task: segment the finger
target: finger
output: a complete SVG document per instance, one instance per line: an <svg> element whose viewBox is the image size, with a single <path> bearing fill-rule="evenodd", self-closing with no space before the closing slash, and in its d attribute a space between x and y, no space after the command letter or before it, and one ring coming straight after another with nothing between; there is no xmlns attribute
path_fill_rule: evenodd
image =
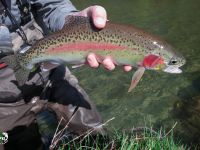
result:
<svg viewBox="0 0 200 150"><path fill-rule="evenodd" d="M124 66L124 71L128 72L132 70L132 67L130 66Z"/></svg>
<svg viewBox="0 0 200 150"><path fill-rule="evenodd" d="M101 6L94 6L90 7L91 16L93 20L94 25L98 28L104 28L106 24L107 18L107 14L105 9Z"/></svg>
<svg viewBox="0 0 200 150"><path fill-rule="evenodd" d="M78 16L91 17L95 26L98 28L104 28L106 24L107 20L107 14L105 9L101 6L95 5L96 6L92 6L88 7L81 11L73 13L72 15Z"/></svg>
<svg viewBox="0 0 200 150"><path fill-rule="evenodd" d="M108 57L104 59L102 63L106 69L110 70L114 70L115 68L115 66L111 58Z"/></svg>
<svg viewBox="0 0 200 150"><path fill-rule="evenodd" d="M91 67L96 68L100 65L99 64L96 58L95 54L92 53L87 56L87 61L90 66Z"/></svg>

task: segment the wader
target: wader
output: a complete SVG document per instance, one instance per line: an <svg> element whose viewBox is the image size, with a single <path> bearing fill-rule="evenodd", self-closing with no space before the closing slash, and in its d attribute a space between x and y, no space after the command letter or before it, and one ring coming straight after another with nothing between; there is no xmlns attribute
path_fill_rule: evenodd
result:
<svg viewBox="0 0 200 150"><path fill-rule="evenodd" d="M10 137L15 133L19 134L25 131L27 127L33 128L31 127L37 128L36 117L37 113L43 110L48 110L54 113L59 121L63 116L64 120L63 125L69 122L68 129L75 134L79 135L84 133L90 129L94 129L94 133L104 133L103 128L98 126L103 122L95 106L91 101L89 97L83 89L79 86L78 81L74 75L72 75L68 68L62 65L59 66L52 70L43 72L39 67L29 75L29 80L23 86L19 87L17 83L12 69L6 66L1 67L1 63L0 66L0 131L7 132L9 133L8 141L15 143ZM7 41L7 39L12 38L12 50L16 53L20 49L23 51L28 49L28 46L23 48L24 42L17 32L14 32L10 34L6 34L9 32L4 26L0 26L0 48L1 52L9 47L10 41ZM43 37L42 30L36 23L33 19L32 21L22 27L23 30L27 37L29 43L34 44L35 42ZM33 150L37 146L41 144L40 141L35 140L35 147L31 145ZM31 138L40 137L40 133L38 132ZM22 142L27 142L26 139L18 139L24 141ZM26 132L31 132L31 130ZM23 135L20 136L23 138ZM31 147L27 147L28 149Z"/></svg>

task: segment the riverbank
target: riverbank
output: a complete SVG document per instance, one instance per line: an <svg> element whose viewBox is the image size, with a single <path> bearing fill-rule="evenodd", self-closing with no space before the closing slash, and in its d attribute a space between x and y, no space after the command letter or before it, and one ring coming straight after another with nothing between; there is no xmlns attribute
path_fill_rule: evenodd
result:
<svg viewBox="0 0 200 150"><path fill-rule="evenodd" d="M156 132L153 130L149 128L137 128L137 129L129 131L116 131L109 136L109 138L100 136L95 137L90 135L85 136L82 138L75 138L64 142L59 146L59 150L67 150L65 149L72 150L76 149L81 150L132 150L160 150L164 149L179 150L186 150L191 149L181 143L181 141L177 140L174 139L173 132L171 131L167 133L162 135L161 132Z"/></svg>

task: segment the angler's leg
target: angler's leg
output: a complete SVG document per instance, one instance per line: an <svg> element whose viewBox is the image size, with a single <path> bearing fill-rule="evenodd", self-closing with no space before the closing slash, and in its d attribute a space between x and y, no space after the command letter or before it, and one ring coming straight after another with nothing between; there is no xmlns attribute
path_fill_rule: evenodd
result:
<svg viewBox="0 0 200 150"><path fill-rule="evenodd" d="M73 116L69 125L71 131L72 129L74 133L81 134L85 132L90 129L95 129L93 133L104 133L103 127L99 127L100 124L102 124L102 119L95 106L90 99L86 92L79 86L78 81L65 66L60 66L54 70L51 75L50 79L52 80L52 84L50 97L50 101L55 102L59 104L63 104L60 108L61 111L65 111L61 114L66 118L64 119L68 119L67 121Z"/></svg>

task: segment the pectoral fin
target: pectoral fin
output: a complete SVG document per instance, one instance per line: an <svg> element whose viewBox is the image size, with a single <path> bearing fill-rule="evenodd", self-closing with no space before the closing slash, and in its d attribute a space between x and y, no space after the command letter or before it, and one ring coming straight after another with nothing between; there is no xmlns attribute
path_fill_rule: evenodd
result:
<svg viewBox="0 0 200 150"><path fill-rule="evenodd" d="M42 72L43 71L48 71L53 69L59 66L60 64L61 63L53 62L43 62L41 65Z"/></svg>
<svg viewBox="0 0 200 150"><path fill-rule="evenodd" d="M85 63L82 64L74 65L73 64L72 69L74 69L79 68L85 65Z"/></svg>
<svg viewBox="0 0 200 150"><path fill-rule="evenodd" d="M139 67L138 69L133 75L130 87L129 88L128 92L131 92L136 86L140 80L143 75L145 71L145 68L143 67Z"/></svg>

